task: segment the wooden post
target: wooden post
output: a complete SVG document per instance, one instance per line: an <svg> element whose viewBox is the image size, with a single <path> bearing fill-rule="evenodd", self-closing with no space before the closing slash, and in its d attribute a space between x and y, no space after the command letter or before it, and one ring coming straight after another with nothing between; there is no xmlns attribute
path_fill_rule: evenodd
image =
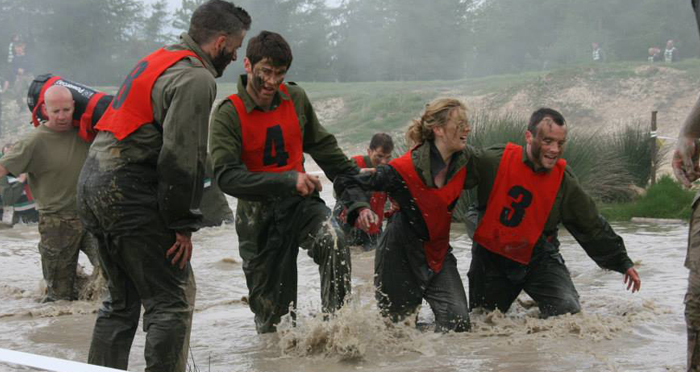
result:
<svg viewBox="0 0 700 372"><path fill-rule="evenodd" d="M656 179L656 170L657 166L656 162L657 144L657 111L652 111L651 116L651 130L650 134L651 140L651 162L650 183L652 186L655 185Z"/></svg>

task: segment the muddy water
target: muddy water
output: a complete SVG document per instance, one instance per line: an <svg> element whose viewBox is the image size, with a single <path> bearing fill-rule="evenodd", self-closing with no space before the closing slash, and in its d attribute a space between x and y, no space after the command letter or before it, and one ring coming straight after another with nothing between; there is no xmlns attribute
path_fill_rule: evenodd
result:
<svg viewBox="0 0 700 372"><path fill-rule="evenodd" d="M353 275L354 295L349 305L330 321L322 321L315 317L320 308L318 270L303 250L299 256L299 313L296 327L284 322L277 334L260 336L255 333L252 314L242 299L247 293L233 225L206 229L196 234L193 262L198 289L191 345L196 367L201 371L449 371L682 371L685 365L685 332L682 301L688 272L683 268L687 225L615 224L616 230L623 236L642 279L642 292L635 294L624 291L621 274L600 270L568 234L562 235L562 251L581 297L583 314L540 320L536 309L524 294L508 313L473 314L474 331L468 334L436 334L430 331L432 315L426 304L419 315L418 324L388 324L378 316L371 288L373 253L353 251ZM0 347L79 361L86 360L97 304L89 302L40 304L41 274L36 226L18 226L0 231ZM452 242L465 281L470 257L470 241L459 225L453 225ZM143 371L144 333L138 332L132 350L129 370ZM18 368L0 364L0 372ZM327 184L323 199L332 201ZM82 256L80 262L90 270L88 261Z"/></svg>

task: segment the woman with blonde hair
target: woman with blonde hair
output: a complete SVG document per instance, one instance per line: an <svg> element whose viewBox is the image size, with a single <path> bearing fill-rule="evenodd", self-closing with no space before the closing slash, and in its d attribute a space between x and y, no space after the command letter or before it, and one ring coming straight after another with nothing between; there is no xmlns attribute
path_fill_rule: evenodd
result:
<svg viewBox="0 0 700 372"><path fill-rule="evenodd" d="M420 117L412 121L406 134L407 139L413 146L409 152L385 165L378 166L375 172L351 176L338 176L333 187L348 209L348 223L366 229L376 217L369 208L366 191L385 191L399 204L400 209L396 216L388 225L376 251L375 266L375 282L378 303L384 315L398 321L415 315L423 299L429 303L435 315L435 330L461 332L470 330L468 302L449 241L449 236L452 211L464 187L467 176L466 167L470 159L465 143L469 129L466 106L457 99L442 98L429 103Z"/></svg>

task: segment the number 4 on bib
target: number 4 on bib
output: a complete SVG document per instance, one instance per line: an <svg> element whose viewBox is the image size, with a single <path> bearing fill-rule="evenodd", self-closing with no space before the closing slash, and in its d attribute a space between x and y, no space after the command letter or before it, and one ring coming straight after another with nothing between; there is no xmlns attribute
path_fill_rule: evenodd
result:
<svg viewBox="0 0 700 372"><path fill-rule="evenodd" d="M280 125L277 125L267 128L266 137L263 155L263 165L277 165L279 168L286 165L290 155L286 152L282 129Z"/></svg>

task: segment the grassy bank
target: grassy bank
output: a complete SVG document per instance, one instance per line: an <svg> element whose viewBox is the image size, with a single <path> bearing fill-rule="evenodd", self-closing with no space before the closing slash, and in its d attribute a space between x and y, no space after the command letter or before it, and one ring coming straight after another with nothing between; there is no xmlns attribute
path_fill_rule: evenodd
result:
<svg viewBox="0 0 700 372"><path fill-rule="evenodd" d="M630 202L599 204L600 213L610 221L628 221L634 217L663 218L678 219L689 220L691 212L691 203L695 195L694 191L686 190L669 176L665 175L659 179L655 185L648 188L647 192L642 196L636 198Z"/></svg>

